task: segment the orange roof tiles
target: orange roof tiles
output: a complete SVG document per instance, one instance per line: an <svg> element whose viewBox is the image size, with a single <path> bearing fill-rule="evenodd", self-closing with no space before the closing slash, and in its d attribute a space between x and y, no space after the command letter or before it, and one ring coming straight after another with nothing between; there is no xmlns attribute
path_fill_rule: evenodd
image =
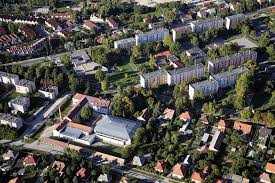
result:
<svg viewBox="0 0 275 183"><path fill-rule="evenodd" d="M200 173L196 172L193 172L191 177L192 181L198 181L199 182L203 180L203 178Z"/></svg>
<svg viewBox="0 0 275 183"><path fill-rule="evenodd" d="M83 100L81 99L85 98L85 95L78 93L76 93L73 97L73 99L78 100Z"/></svg>
<svg viewBox="0 0 275 183"><path fill-rule="evenodd" d="M271 173L275 173L275 164L271 163L267 163L265 169L265 171Z"/></svg>
<svg viewBox="0 0 275 183"><path fill-rule="evenodd" d="M179 117L180 119L184 121L191 120L191 113L187 111L182 113L181 113Z"/></svg>
<svg viewBox="0 0 275 183"><path fill-rule="evenodd" d="M76 123L70 122L66 125L70 127L79 129L86 132L91 133L93 130L93 128L91 127Z"/></svg>
<svg viewBox="0 0 275 183"><path fill-rule="evenodd" d="M22 183L21 179L18 177L15 178L10 180L8 183Z"/></svg>
<svg viewBox="0 0 275 183"><path fill-rule="evenodd" d="M167 58L167 57L172 55L170 51L168 50L166 51L164 51L159 53L155 55L155 58L163 57Z"/></svg>
<svg viewBox="0 0 275 183"><path fill-rule="evenodd" d="M184 176L185 174L186 173L184 168L182 164L178 163L174 166L172 174L178 176Z"/></svg>
<svg viewBox="0 0 275 183"><path fill-rule="evenodd" d="M36 160L35 159L32 155L29 155L25 157L23 161L24 165L31 165L36 164Z"/></svg>
<svg viewBox="0 0 275 183"><path fill-rule="evenodd" d="M159 172L163 172L166 166L166 163L164 162L157 162L156 167L155 165L155 170Z"/></svg>
<svg viewBox="0 0 275 183"><path fill-rule="evenodd" d="M240 130L245 133L250 133L252 128L252 126L248 124L242 123L244 122L235 121L234 123L234 127L233 128L237 130Z"/></svg>

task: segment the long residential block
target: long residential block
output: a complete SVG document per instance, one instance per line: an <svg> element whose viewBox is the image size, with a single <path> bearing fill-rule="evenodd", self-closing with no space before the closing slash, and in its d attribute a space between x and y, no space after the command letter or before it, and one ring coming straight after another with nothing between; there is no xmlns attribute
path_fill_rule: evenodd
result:
<svg viewBox="0 0 275 183"><path fill-rule="evenodd" d="M195 64L197 65L192 65L188 67L182 68L180 68L172 70L167 71L167 83L169 86L178 84L179 83L185 81L190 81L195 78L201 78L205 76L204 65L202 64Z"/></svg>
<svg viewBox="0 0 275 183"><path fill-rule="evenodd" d="M219 82L218 83L220 88L224 88L232 86L235 84L237 79L244 73L250 70L246 69L248 68L242 67L244 68L237 68L230 71L225 71L227 72L220 73L213 75L210 76L210 79L214 79Z"/></svg>
<svg viewBox="0 0 275 183"><path fill-rule="evenodd" d="M21 80L20 80L18 84L15 85L16 91L16 92L24 94L31 93L35 91L36 89L35 82L29 80L23 79Z"/></svg>
<svg viewBox="0 0 275 183"><path fill-rule="evenodd" d="M256 61L257 57L257 52L250 50L249 50L242 53L238 53L230 56L226 56L221 58L215 59L217 60L208 61L208 71L211 73L216 73L220 72L225 69L231 66L237 67L245 63L250 60L255 61Z"/></svg>
<svg viewBox="0 0 275 183"><path fill-rule="evenodd" d="M166 84L167 82L167 75L165 70L163 69L162 69L152 72L144 74L140 74L140 83L141 87L146 88L150 88L154 86L162 84Z"/></svg>
<svg viewBox="0 0 275 183"><path fill-rule="evenodd" d="M126 38L128 39L117 40L119 41L114 41L114 48L129 48L135 45L136 43L136 39L134 38Z"/></svg>
<svg viewBox="0 0 275 183"><path fill-rule="evenodd" d="M205 81L196 82L198 83L189 84L189 96L190 100L194 100L196 94L200 93L204 96L209 96L218 92L219 86L217 81L215 80L203 80Z"/></svg>
<svg viewBox="0 0 275 183"><path fill-rule="evenodd" d="M22 113L23 113L27 112L30 106L30 99L26 97L17 96L17 97L13 99L8 102L8 106L13 110L20 111Z"/></svg>
<svg viewBox="0 0 275 183"><path fill-rule="evenodd" d="M238 15L227 16L225 19L225 25L228 30L234 28L236 28L238 24L244 20L245 19L245 15L243 14L236 14Z"/></svg>
<svg viewBox="0 0 275 183"><path fill-rule="evenodd" d="M144 44L150 42L154 42L161 41L165 38L164 37L169 35L169 30L164 28L161 28L161 29L149 31L149 32L142 33L135 35L136 43L136 45L139 45Z"/></svg>
<svg viewBox="0 0 275 183"><path fill-rule="evenodd" d="M188 33L192 32L192 29L190 25L186 25L178 27L172 29L171 31L172 33L172 37L175 42L177 38L182 34Z"/></svg>
<svg viewBox="0 0 275 183"><path fill-rule="evenodd" d="M211 28L214 29L218 29L223 27L223 19L221 18L212 18L214 19L209 19L201 21L195 21L190 24L192 31L193 32L197 32L195 33L202 32L206 31Z"/></svg>

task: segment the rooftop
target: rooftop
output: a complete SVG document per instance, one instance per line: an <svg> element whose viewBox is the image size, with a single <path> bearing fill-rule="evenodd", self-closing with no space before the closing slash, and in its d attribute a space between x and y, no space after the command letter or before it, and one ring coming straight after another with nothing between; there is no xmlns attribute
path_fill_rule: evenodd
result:
<svg viewBox="0 0 275 183"><path fill-rule="evenodd" d="M22 121L22 119L18 117L10 115L11 114L6 114L0 113L0 120L3 120L11 122L16 122L14 123Z"/></svg>
<svg viewBox="0 0 275 183"><path fill-rule="evenodd" d="M171 75L175 75L180 74L184 72L188 72L193 70L198 69L204 68L204 65L200 63L201 64L197 64L186 67L176 69L172 70L168 70L167 72Z"/></svg>
<svg viewBox="0 0 275 183"><path fill-rule="evenodd" d="M30 85L30 87L36 84L32 81L24 79L21 79L17 85L22 86L24 86L29 87Z"/></svg>
<svg viewBox="0 0 275 183"><path fill-rule="evenodd" d="M97 122L94 131L97 133L112 136L119 139L128 140L133 136L137 128L140 127L141 124L139 122L118 117L106 115L103 115Z"/></svg>
<svg viewBox="0 0 275 183"><path fill-rule="evenodd" d="M237 68L230 71L228 71L220 73L213 75L211 76L215 79L219 79L220 78L227 77L235 75L239 75L244 73L250 70L245 67L241 67L243 68Z"/></svg>
<svg viewBox="0 0 275 183"><path fill-rule="evenodd" d="M147 73L143 74L141 74L142 77L146 79L149 79L153 77L158 77L163 75L166 71L163 69L159 69L159 70Z"/></svg>
<svg viewBox="0 0 275 183"><path fill-rule="evenodd" d="M215 80L205 80L203 81L202 81L195 83L190 84L192 87L196 89L207 86L208 85L218 84L219 83Z"/></svg>
<svg viewBox="0 0 275 183"><path fill-rule="evenodd" d="M30 103L30 99L26 97L18 96L16 96L16 98L10 100L9 103L15 104L18 105L25 105Z"/></svg>

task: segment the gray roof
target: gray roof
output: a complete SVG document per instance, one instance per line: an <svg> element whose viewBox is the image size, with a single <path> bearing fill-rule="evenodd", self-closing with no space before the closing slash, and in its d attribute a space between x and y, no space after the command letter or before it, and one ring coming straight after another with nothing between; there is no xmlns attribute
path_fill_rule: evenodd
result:
<svg viewBox="0 0 275 183"><path fill-rule="evenodd" d="M225 179L232 182L233 183L242 183L242 181L243 177L239 175L233 174L229 174L231 175L227 175L223 177Z"/></svg>
<svg viewBox="0 0 275 183"><path fill-rule="evenodd" d="M154 30L147 32L139 33L141 34L136 34L136 38L137 37L145 35L146 36L147 35L158 34L166 32L169 33L169 30L165 28L159 28L161 29Z"/></svg>
<svg viewBox="0 0 275 183"><path fill-rule="evenodd" d="M175 69L173 70L168 70L167 72L171 75L176 75L184 72L188 72L196 69L204 68L204 65L200 63L201 64L197 64L182 68Z"/></svg>
<svg viewBox="0 0 275 183"><path fill-rule="evenodd" d="M246 55L257 55L257 52L256 52L252 50L248 50L240 53L238 53L231 55L219 58L218 58L214 60L209 61L209 62L214 63L219 62L223 62L223 61L232 59L240 57L244 57Z"/></svg>
<svg viewBox="0 0 275 183"><path fill-rule="evenodd" d="M102 134L114 137L120 139L127 140L131 138L134 134L137 128L138 128L142 125L140 123L136 121L130 120L123 118L106 115L105 115L100 119L98 120L94 130L97 134Z"/></svg>
<svg viewBox="0 0 275 183"><path fill-rule="evenodd" d="M139 75L146 79L148 78L155 77L159 77L165 73L166 71L163 69L158 70L156 71L143 74Z"/></svg>
<svg viewBox="0 0 275 183"><path fill-rule="evenodd" d="M129 43L137 41L134 39L136 38L131 37L133 38L128 38L115 41L113 42L117 44L127 43L131 42Z"/></svg>
<svg viewBox="0 0 275 183"><path fill-rule="evenodd" d="M19 78L19 76L11 73L4 72L0 72L0 76L2 76L12 78Z"/></svg>
<svg viewBox="0 0 275 183"><path fill-rule="evenodd" d="M98 181L103 182L110 182L112 178L110 175L106 174L102 174L98 177Z"/></svg>
<svg viewBox="0 0 275 183"><path fill-rule="evenodd" d="M217 81L213 79L214 80L205 80L195 83L190 84L193 88L197 89L198 88L205 87L206 85L210 85L217 84L218 86L218 82Z"/></svg>
<svg viewBox="0 0 275 183"><path fill-rule="evenodd" d="M243 67L241 68L237 68L230 71L228 71L220 73L213 75L211 76L215 79L217 79L230 76L236 75L240 75L250 70L246 69L248 68Z"/></svg>
<svg viewBox="0 0 275 183"><path fill-rule="evenodd" d="M218 130L217 130L214 135L210 143L209 148L217 150L219 149L222 143L223 137L222 133Z"/></svg>
<svg viewBox="0 0 275 183"><path fill-rule="evenodd" d="M9 151L5 153L1 156L4 158L15 158L17 156L18 152L17 151L7 150Z"/></svg>
<svg viewBox="0 0 275 183"><path fill-rule="evenodd" d="M262 126L261 128L260 126L259 133L259 137L264 138L265 138L272 134L272 130L266 127Z"/></svg>
<svg viewBox="0 0 275 183"><path fill-rule="evenodd" d="M70 126L66 126L62 129L61 134L71 137L78 139L79 139L82 134L82 131L78 129L69 127Z"/></svg>
<svg viewBox="0 0 275 183"><path fill-rule="evenodd" d="M30 104L28 103L30 103L30 99L26 97L18 96L15 98L10 100L9 103L20 105Z"/></svg>
<svg viewBox="0 0 275 183"><path fill-rule="evenodd" d="M232 19L230 20L235 19L245 18L245 15L241 13L242 14L239 14L225 17L228 19Z"/></svg>
<svg viewBox="0 0 275 183"><path fill-rule="evenodd" d="M24 79L21 79L17 85L24 86L29 86L31 87L36 84L34 83L36 82L28 80Z"/></svg>
<svg viewBox="0 0 275 183"><path fill-rule="evenodd" d="M4 120L10 122L14 122L15 123L24 121L22 119L22 118L17 117L9 114L6 114L0 113L0 120Z"/></svg>

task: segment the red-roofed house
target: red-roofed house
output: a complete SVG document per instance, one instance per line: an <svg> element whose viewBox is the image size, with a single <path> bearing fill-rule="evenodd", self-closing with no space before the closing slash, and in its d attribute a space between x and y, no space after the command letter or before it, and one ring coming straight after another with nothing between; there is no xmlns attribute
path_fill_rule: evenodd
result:
<svg viewBox="0 0 275 183"><path fill-rule="evenodd" d="M90 6L92 9L97 9L97 4L98 6L97 2L92 2L91 1Z"/></svg>
<svg viewBox="0 0 275 183"><path fill-rule="evenodd" d="M35 159L33 155L29 155L25 157L23 161L23 166L26 166L24 167L29 166L36 166L36 157Z"/></svg>
<svg viewBox="0 0 275 183"><path fill-rule="evenodd" d="M60 24L60 23L53 19L48 19L50 20L46 20L45 23L46 26L54 30L61 30L62 28Z"/></svg>
<svg viewBox="0 0 275 183"><path fill-rule="evenodd" d="M186 170L184 166L182 164L178 163L173 167L172 177L179 178L177 179L182 179L185 175L186 174Z"/></svg>
<svg viewBox="0 0 275 183"><path fill-rule="evenodd" d="M206 17L206 13L205 9L202 9L198 11L197 14L198 17L202 18Z"/></svg>
<svg viewBox="0 0 275 183"><path fill-rule="evenodd" d="M243 131L241 132L249 134L251 132L252 126L248 124L242 122L236 121L235 120L233 128L236 130Z"/></svg>
<svg viewBox="0 0 275 183"><path fill-rule="evenodd" d="M263 173L259 176L260 182L265 183L272 183L270 178L269 174L265 173Z"/></svg>
<svg viewBox="0 0 275 183"><path fill-rule="evenodd" d="M157 162L156 166L155 167L155 171L162 173L163 173L165 169L167 164L164 162Z"/></svg>
<svg viewBox="0 0 275 183"><path fill-rule="evenodd" d="M106 21L111 28L114 29L118 29L118 23L112 18L114 17L108 17L106 20Z"/></svg>
<svg viewBox="0 0 275 183"><path fill-rule="evenodd" d="M21 32L25 37L33 39L37 36L36 35L35 31L31 27L27 25L24 25L22 26L18 29L20 33Z"/></svg>
<svg viewBox="0 0 275 183"><path fill-rule="evenodd" d="M89 30L96 29L97 27L97 25L93 23L93 22L89 20L85 20L83 26L85 28Z"/></svg>
<svg viewBox="0 0 275 183"><path fill-rule="evenodd" d="M193 172L191 177L191 181L197 183L201 183L203 180L204 179L201 173L197 172Z"/></svg>
<svg viewBox="0 0 275 183"><path fill-rule="evenodd" d="M182 120L186 122L187 121L191 121L192 120L192 116L191 118L192 114L190 112L186 111L186 112L181 113L179 117L181 121Z"/></svg>
<svg viewBox="0 0 275 183"><path fill-rule="evenodd" d="M223 130L227 128L228 128L229 124L229 122L225 120L221 119L218 121L218 129Z"/></svg>
<svg viewBox="0 0 275 183"><path fill-rule="evenodd" d="M275 174L275 164L271 163L267 163L265 169L266 172L270 173Z"/></svg>
<svg viewBox="0 0 275 183"><path fill-rule="evenodd" d="M21 178L17 177L12 179L7 183L22 183L23 181L22 182Z"/></svg>
<svg viewBox="0 0 275 183"><path fill-rule="evenodd" d="M89 171L85 168L81 167L83 168L79 169L79 170L76 174L77 177L79 177L84 180L88 178L89 176Z"/></svg>

